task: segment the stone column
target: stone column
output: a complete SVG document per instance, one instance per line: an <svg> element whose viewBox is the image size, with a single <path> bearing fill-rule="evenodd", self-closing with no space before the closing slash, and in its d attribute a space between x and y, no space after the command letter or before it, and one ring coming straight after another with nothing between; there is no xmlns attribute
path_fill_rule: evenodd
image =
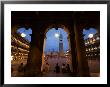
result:
<svg viewBox="0 0 110 87"><path fill-rule="evenodd" d="M21 27L19 26L21 25L17 24L11 27L11 34L16 34L17 30Z"/></svg>
<svg viewBox="0 0 110 87"><path fill-rule="evenodd" d="M42 58L42 62L41 71L43 70L43 66L45 61L44 57L45 55L44 51L45 51L46 39L46 35L44 35L44 39L43 46Z"/></svg>
<svg viewBox="0 0 110 87"><path fill-rule="evenodd" d="M68 32L67 40L68 40L69 52L69 63L71 67L70 68L73 73L72 59L71 48L70 38L70 34Z"/></svg>
<svg viewBox="0 0 110 87"><path fill-rule="evenodd" d="M29 77L40 76L42 75L41 72L42 56L43 44L43 40L42 36L40 32L36 30L37 29L33 27L32 30L32 37L30 38L32 38L30 50L29 55L27 62L25 76Z"/></svg>
<svg viewBox="0 0 110 87"><path fill-rule="evenodd" d="M72 32L71 33L69 36L70 37L71 49L72 60L73 72L73 76L78 76L78 69L77 59L76 55L77 57L76 53L75 49L76 50L75 44L75 40L74 31Z"/></svg>
<svg viewBox="0 0 110 87"><path fill-rule="evenodd" d="M81 76L86 77L90 76L89 70L88 63L85 53L85 48L83 36L83 26L79 25L81 24L77 25L76 26L76 22L75 20L74 25L75 38L76 44L77 58L78 62L79 76L83 77Z"/></svg>

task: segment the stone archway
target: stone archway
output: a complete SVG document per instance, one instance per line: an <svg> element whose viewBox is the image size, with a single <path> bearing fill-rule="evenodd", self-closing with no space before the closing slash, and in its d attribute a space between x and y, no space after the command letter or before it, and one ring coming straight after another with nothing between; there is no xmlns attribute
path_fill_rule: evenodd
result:
<svg viewBox="0 0 110 87"><path fill-rule="evenodd" d="M49 25L45 28L44 37L43 52L42 55L42 67L44 63L44 51L46 39L47 37L46 38L46 33L53 28L55 28L57 31L59 27L60 28L64 30L63 31L67 33L67 37L69 49L68 53L69 51L70 59L69 57L70 62L67 63L69 63L71 67L70 66L71 70L72 71L73 71L72 64L72 60L71 51L71 47L70 38L69 34L70 36L70 31L69 30L65 25L61 24L56 24L58 25L52 24ZM41 66L41 71L43 69ZM57 27L56 28L56 26L57 26Z"/></svg>
<svg viewBox="0 0 110 87"><path fill-rule="evenodd" d="M71 29L73 28L72 32L70 32L68 26L71 26L69 25L67 26L63 24L53 24L55 23L48 25L48 23L45 23L44 26L41 27L41 30L39 34L39 32L35 33L37 32L34 32L38 30L35 30L35 25L33 28L32 26L33 32L32 36L33 40L31 44L32 45L30 51L29 56L30 60L29 58L28 63L26 67L27 67L27 71L25 75L28 76L41 76L41 63L42 65L41 61L41 59L43 63L43 52L44 48L43 43L45 43L46 33L47 32L49 28L56 27L56 25L58 29L58 27L62 27L68 34L69 46L72 46L70 47L71 49L72 55L73 71L74 76L76 76L78 73L77 69L81 70L80 73L81 71L80 77L81 75L82 77L84 73L81 72L82 70L82 69L78 67L77 66L77 62L79 54L81 56L82 56L78 51L79 51L78 48L79 46L76 46L75 43L80 39L76 38L74 38L78 35L75 33L74 35L74 32L76 32L78 33L76 29L76 31L73 30L76 28L71 27ZM19 25L12 28L13 32L17 31L16 30L19 26ZM32 67L34 66L37 66L38 70L35 70L36 67ZM79 59L78 63L79 65L79 60L81 63L82 62L84 61L80 60ZM37 38L37 41L34 40ZM83 67L82 65L79 66ZM46 31L41 31L44 30ZM77 47L77 49L75 48ZM78 43L79 45L79 42ZM76 52L77 51L77 54Z"/></svg>
<svg viewBox="0 0 110 87"><path fill-rule="evenodd" d="M43 48L44 39L45 37L46 39L45 34L48 30L45 30L49 27L56 27L56 28L60 26L62 27L66 27L63 29L67 29L65 31L68 29L69 30L68 37L70 41L71 51L72 51L73 67L76 69L74 70L73 70L76 75L77 71L77 68L79 71L77 72L81 72L79 74L79 76L89 76L88 67L85 56L84 51L85 51L83 38L82 31L83 28L91 26L95 26L99 31L100 33L100 16L98 11L98 13L96 12L63 12L38 12L40 13L36 15L35 13L30 14L28 11L29 14L23 13L24 15L20 14L23 12L20 13L18 15L18 13L13 16L15 17L11 16L13 17L12 21L14 24L12 26L12 30L13 32L17 29L18 29L19 26L17 26L13 27L15 24L19 24L24 25L28 27L33 26L31 27L33 32L32 37L31 47L30 52L27 68L27 71L30 71L28 75L26 76L39 76L39 75L41 72L41 63ZM32 19L30 20L29 18L28 20L26 19L31 17ZM19 19L21 18L25 18L23 19ZM37 69L37 70L34 69L38 68ZM33 73L36 72L38 73ZM18 18L19 16L20 18ZM28 25L25 25L26 24ZM76 62L77 61L79 62ZM37 67L34 67L35 66ZM78 68L77 67L78 65Z"/></svg>

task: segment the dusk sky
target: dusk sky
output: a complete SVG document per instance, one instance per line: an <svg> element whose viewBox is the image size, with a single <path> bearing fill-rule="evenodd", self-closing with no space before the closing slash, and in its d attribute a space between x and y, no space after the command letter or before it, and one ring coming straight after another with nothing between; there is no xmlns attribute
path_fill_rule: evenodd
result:
<svg viewBox="0 0 110 87"><path fill-rule="evenodd" d="M57 30L54 28L50 29L46 34L47 39L46 40L46 44L45 51L50 51L48 50L52 51L54 48L55 51L59 51L59 37L55 37L56 32L58 34L62 34L63 38L63 43L64 51L68 50L68 45L67 34L62 28L58 28L58 30Z"/></svg>
<svg viewBox="0 0 110 87"><path fill-rule="evenodd" d="M69 46L68 45L67 34L62 28L58 28L58 30L55 30L55 28L53 28L49 30L46 34L47 39L46 40L46 46L45 44L46 48L45 46L45 51L54 51L52 50L57 51L58 51L59 47L59 38L57 37L55 37L55 33L60 34L62 34L63 38L63 43L64 51L68 50ZM25 33L26 35L25 39L26 39L30 42L31 41L31 37L30 34L32 34L32 30L30 27L27 31L25 28L20 28L16 31L20 33ZM94 34L98 32L93 28L88 29L90 30L85 30L84 28L83 32L84 36L85 34L84 39L87 39L89 34L91 33Z"/></svg>

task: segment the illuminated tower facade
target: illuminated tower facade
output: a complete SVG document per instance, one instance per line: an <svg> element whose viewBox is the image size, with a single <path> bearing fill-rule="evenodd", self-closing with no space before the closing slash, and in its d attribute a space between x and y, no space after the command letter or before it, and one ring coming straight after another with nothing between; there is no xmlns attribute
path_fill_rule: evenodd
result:
<svg viewBox="0 0 110 87"><path fill-rule="evenodd" d="M62 34L60 34L59 39L59 50L60 56L63 56L64 55L63 44L63 38Z"/></svg>

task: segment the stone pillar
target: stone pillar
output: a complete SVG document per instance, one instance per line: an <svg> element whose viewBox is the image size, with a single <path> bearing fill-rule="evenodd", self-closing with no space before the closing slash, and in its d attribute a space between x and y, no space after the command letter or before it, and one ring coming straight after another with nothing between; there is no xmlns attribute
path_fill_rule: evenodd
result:
<svg viewBox="0 0 110 87"><path fill-rule="evenodd" d="M11 27L11 34L16 34L17 30L21 27L19 26L21 25L17 24Z"/></svg>
<svg viewBox="0 0 110 87"><path fill-rule="evenodd" d="M44 51L45 51L46 39L46 35L44 35L44 39L43 46L42 58L42 62L41 71L43 70L43 66L45 61L44 57L45 55Z"/></svg>
<svg viewBox="0 0 110 87"><path fill-rule="evenodd" d="M70 68L73 73L72 59L71 50L71 49L70 36L69 32L67 37L69 49L69 54L70 58L69 56L70 60L69 58L69 63L71 67Z"/></svg>
<svg viewBox="0 0 110 87"><path fill-rule="evenodd" d="M42 56L43 45L43 41L41 40L43 40L42 36L40 32L36 30L36 28L33 29L32 27L32 37L30 38L32 38L30 50L29 55L27 62L25 74L25 76L30 77L41 76L42 75L41 72Z"/></svg>
<svg viewBox="0 0 110 87"><path fill-rule="evenodd" d="M76 53L75 48L76 50L75 44L75 40L74 31L72 32L71 33L69 36L70 37L71 49L72 60L73 72L73 76L78 76L78 68L77 59L76 55L77 57Z"/></svg>
<svg viewBox="0 0 110 87"><path fill-rule="evenodd" d="M88 63L85 53L85 48L83 36L83 26L79 25L81 24L77 25L76 26L76 22L74 22L74 28L75 34L76 48L77 54L78 66L79 72L79 76L84 77L89 77L90 75L89 70Z"/></svg>

